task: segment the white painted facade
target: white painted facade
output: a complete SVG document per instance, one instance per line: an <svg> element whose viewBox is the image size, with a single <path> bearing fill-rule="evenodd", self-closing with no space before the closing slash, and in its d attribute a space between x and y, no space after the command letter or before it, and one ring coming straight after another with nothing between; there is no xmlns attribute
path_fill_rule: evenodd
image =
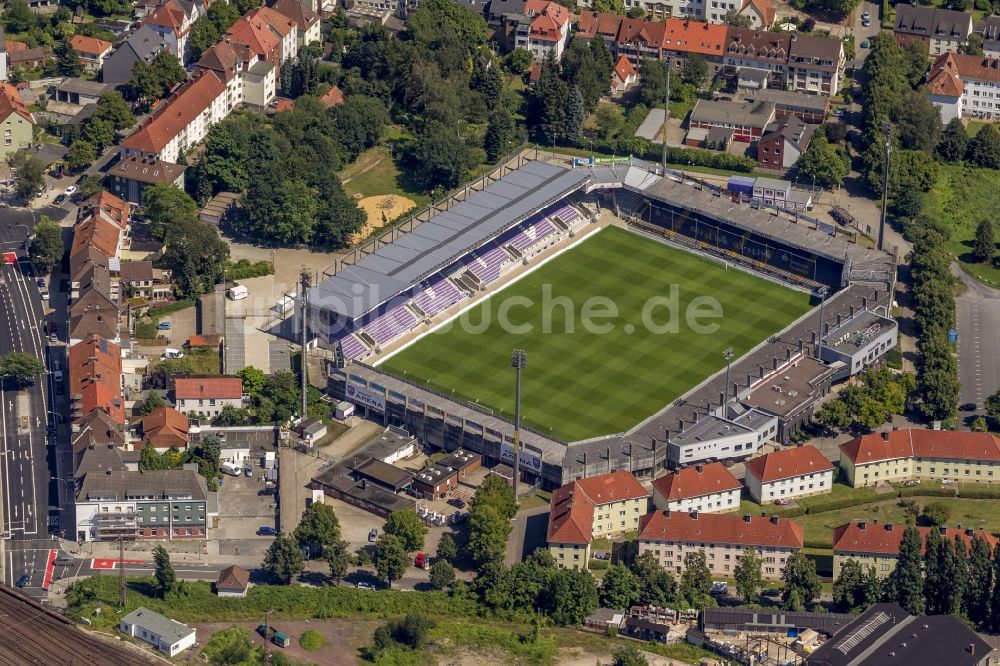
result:
<svg viewBox="0 0 1000 666"><path fill-rule="evenodd" d="M829 493L832 489L833 479L833 469L785 478L766 483L763 483L747 468L745 480L746 486L752 498L760 504L773 502L777 499L791 499L797 497Z"/></svg>
<svg viewBox="0 0 1000 666"><path fill-rule="evenodd" d="M718 513L737 510L740 504L740 490L737 489L668 501L657 492L654 487L653 499L657 509L681 512Z"/></svg>

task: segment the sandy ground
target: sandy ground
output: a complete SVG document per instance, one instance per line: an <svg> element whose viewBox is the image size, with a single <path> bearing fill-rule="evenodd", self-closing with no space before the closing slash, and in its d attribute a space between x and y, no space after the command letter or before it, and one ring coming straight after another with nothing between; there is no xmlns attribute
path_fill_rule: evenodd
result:
<svg viewBox="0 0 1000 666"><path fill-rule="evenodd" d="M367 221L364 227L350 238L350 245L357 244L368 238L376 230L407 212L416 208L416 203L409 198L394 194L372 196L363 198L358 201L358 206L364 210L367 216Z"/></svg>
<svg viewBox="0 0 1000 666"><path fill-rule="evenodd" d="M300 663L316 664L320 666L345 666L363 663L356 646L369 644L374 630L384 622L382 620L353 619L298 621L274 620L272 626L288 635L291 639L291 647L283 648L270 644L271 649L295 660ZM216 632L234 625L242 626L251 630L253 642L258 645L263 645L263 638L254 630L262 620L256 622L214 623L209 624L201 623L194 624L198 631L198 642L202 647L210 638ZM317 630L325 636L326 642L318 651L311 653L299 648L298 637L308 629ZM206 663L199 657L200 649L187 651L180 663L202 665Z"/></svg>

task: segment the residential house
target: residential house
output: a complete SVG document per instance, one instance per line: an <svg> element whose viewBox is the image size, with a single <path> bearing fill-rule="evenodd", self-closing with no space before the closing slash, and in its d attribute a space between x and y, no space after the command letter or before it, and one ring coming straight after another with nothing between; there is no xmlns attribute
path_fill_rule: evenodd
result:
<svg viewBox="0 0 1000 666"><path fill-rule="evenodd" d="M788 62L787 87L792 91L829 96L837 95L842 87L846 60L842 40L824 36L800 34L796 32L791 35Z"/></svg>
<svg viewBox="0 0 1000 666"><path fill-rule="evenodd" d="M22 71L35 70L41 68L46 61L50 60L53 56L52 48L46 47L36 47L30 48L22 42L17 42L7 41L8 70L13 71L18 70ZM15 46L20 46L20 48L12 48Z"/></svg>
<svg viewBox="0 0 1000 666"><path fill-rule="evenodd" d="M973 30L972 14L959 11L929 6L906 4L898 4L895 8L895 21L893 30L895 39L901 46L911 42L919 42L929 55L935 57L944 53L957 53L961 47L967 44L969 36Z"/></svg>
<svg viewBox="0 0 1000 666"><path fill-rule="evenodd" d="M963 483L1000 483L1000 438L991 433L918 429L904 429L860 436L840 446L840 466L849 485L856 488L910 480L942 481L946 479Z"/></svg>
<svg viewBox="0 0 1000 666"><path fill-rule="evenodd" d="M70 420L76 423L97 409L107 414L113 422L120 426L125 423L124 401L122 395L122 372L121 349L117 344L96 335L90 335L68 348L67 355L68 385Z"/></svg>
<svg viewBox="0 0 1000 666"><path fill-rule="evenodd" d="M103 64L104 60L111 52L113 45L112 43L97 38L80 35L73 35L69 41L70 46L77 52L84 67L88 71L99 71Z"/></svg>
<svg viewBox="0 0 1000 666"><path fill-rule="evenodd" d="M226 84L226 101L227 113L241 104L245 104L259 108L267 107L276 95L278 68L262 54L256 53L246 44L223 40L206 51L197 66L196 71L211 70Z"/></svg>
<svg viewBox="0 0 1000 666"><path fill-rule="evenodd" d="M245 569L236 565L232 565L221 570L215 585L217 597L228 597L245 598L250 587L249 576L249 572Z"/></svg>
<svg viewBox="0 0 1000 666"><path fill-rule="evenodd" d="M172 293L171 280L171 274L169 270L154 268L151 261L122 262L119 274L122 291L126 297L139 297L151 300L162 300L170 297Z"/></svg>
<svg viewBox="0 0 1000 666"><path fill-rule="evenodd" d="M989 57L947 53L936 59L927 76L927 85L931 101L940 108L943 122L947 122L954 118L994 121L1000 118L1000 57Z"/></svg>
<svg viewBox="0 0 1000 666"><path fill-rule="evenodd" d="M173 657L186 649L195 645L196 639L196 630L150 610L144 607L140 607L120 619L119 630L126 635L138 638L152 644L156 649L170 657Z"/></svg>
<svg viewBox="0 0 1000 666"><path fill-rule="evenodd" d="M0 157L6 158L21 149L26 148L31 145L35 120L13 85L6 83L0 83L0 128L3 134L3 143L0 149Z"/></svg>
<svg viewBox="0 0 1000 666"><path fill-rule="evenodd" d="M318 99L324 107L328 109L344 104L345 98L342 91L335 84L325 93Z"/></svg>
<svg viewBox="0 0 1000 666"><path fill-rule="evenodd" d="M833 531L833 574L835 578L839 575L843 564L850 559L857 561L866 572L872 566L880 578L888 576L895 568L906 525L896 525L891 523L879 524L877 520L870 522L863 520L858 520L836 527ZM954 542L956 538L964 542L967 552L974 537L982 538L989 544L991 553L995 551L999 539L992 534L982 529L940 526L933 527L917 527L921 540L921 553L925 552L927 535L933 530L937 530L942 538L949 542Z"/></svg>
<svg viewBox="0 0 1000 666"><path fill-rule="evenodd" d="M726 76L735 77L741 87L755 87L785 89L787 85L788 63L792 37L786 33L764 32L750 29L728 28L724 59Z"/></svg>
<svg viewBox="0 0 1000 666"><path fill-rule="evenodd" d="M297 47L321 42L321 34L320 15L297 0L279 0L271 6L274 10L294 21L297 27Z"/></svg>
<svg viewBox="0 0 1000 666"><path fill-rule="evenodd" d="M743 0L742 8L739 10L738 15L748 17L750 21L750 27L754 29L765 30L770 30L774 24L776 17L776 11L774 5L768 0ZM717 22L724 22L725 14Z"/></svg>
<svg viewBox="0 0 1000 666"><path fill-rule="evenodd" d="M665 23L624 18L622 22L616 39L614 52L619 56L623 55L627 57L638 70L643 58L662 59L662 46L666 29Z"/></svg>
<svg viewBox="0 0 1000 666"><path fill-rule="evenodd" d="M142 203L145 189L161 183L171 184L182 190L184 186L184 173L188 167L136 154L121 157L117 163L109 169L110 187L112 193L133 204Z"/></svg>
<svg viewBox="0 0 1000 666"><path fill-rule="evenodd" d="M987 17L981 22L974 26L974 31L978 34L982 36L982 47L985 57L994 58L1000 57L1000 16L993 15Z"/></svg>
<svg viewBox="0 0 1000 666"><path fill-rule="evenodd" d="M190 440L189 431L189 421L187 416L168 406L162 406L143 416L140 424L143 440L147 446L151 446L161 453L173 447L182 451L187 448Z"/></svg>
<svg viewBox="0 0 1000 666"><path fill-rule="evenodd" d="M124 156L135 155L176 163L182 151L187 151L202 141L211 127L225 118L228 112L225 94L226 86L214 72L204 71L180 87L176 92L120 144Z"/></svg>
<svg viewBox="0 0 1000 666"><path fill-rule="evenodd" d="M74 476L81 478L88 471L94 471L98 467L92 467L77 473L83 459L88 451L103 450L107 449L116 450L125 447L128 442L123 426L101 409L96 409L72 424L71 445L73 452L73 464ZM126 469L119 458L114 465L115 470L123 471ZM100 474L105 471L100 469Z"/></svg>
<svg viewBox="0 0 1000 666"><path fill-rule="evenodd" d="M609 474L576 480L559 488L553 493L546 541L558 568L588 569L593 539L613 537L638 528L640 518L647 512L650 494L628 471L617 471Z"/></svg>
<svg viewBox="0 0 1000 666"><path fill-rule="evenodd" d="M536 60L542 60L548 52L553 51L558 61L567 43L572 15L567 8L549 0L525 0L524 15L519 20L514 30L514 42L516 48L522 48L532 53Z"/></svg>
<svg viewBox="0 0 1000 666"><path fill-rule="evenodd" d="M744 549L753 547L763 559L762 573L765 579L773 580L781 578L787 559L803 547L803 527L787 519L776 517L760 517L692 512L655 511L644 516L640 522L638 538L638 555L651 552L664 569L678 577L684 572L684 557L689 552L704 552L708 569L715 576L731 577Z"/></svg>
<svg viewBox="0 0 1000 666"><path fill-rule="evenodd" d="M978 634L952 614L914 617L896 603L876 603L837 632L833 637L805 656L802 666L879 666L901 662L911 666L983 666L994 663L987 640L989 636Z"/></svg>
<svg viewBox="0 0 1000 666"><path fill-rule="evenodd" d="M775 105L769 102L759 102L739 103L723 101L699 99L690 114L689 127L710 129L716 127L734 130L734 140L748 142L760 139L764 134L766 129L775 121Z"/></svg>
<svg viewBox="0 0 1000 666"><path fill-rule="evenodd" d="M704 58L709 67L710 76L715 76L723 66L727 31L726 26L684 19L672 19L665 20L660 59L670 62L676 72L681 72L689 54L697 54Z"/></svg>
<svg viewBox="0 0 1000 666"><path fill-rule="evenodd" d="M817 125L808 125L794 116L787 116L786 118L767 127L766 132L760 139L757 149L757 160L760 167L766 169L785 170L791 168L806 150L810 144Z"/></svg>
<svg viewBox="0 0 1000 666"><path fill-rule="evenodd" d="M201 6L192 2L183 2L179 0L165 0L143 19L143 26L148 27L158 34L169 46L169 50L176 55L182 64L187 63L187 40L194 22L202 16Z"/></svg>
<svg viewBox="0 0 1000 666"><path fill-rule="evenodd" d="M78 484L75 512L77 524L76 533L78 541L113 541L119 538L149 540L204 539L209 520L208 493L204 479L195 470L110 471L85 474Z"/></svg>
<svg viewBox="0 0 1000 666"><path fill-rule="evenodd" d="M133 32L108 56L104 59L102 69L102 81L116 87L126 84L130 79L135 65L140 62L150 64L156 55L165 50L177 56L176 43L169 40L162 34L148 25L142 25Z"/></svg>
<svg viewBox="0 0 1000 666"><path fill-rule="evenodd" d="M282 44L281 35L277 33L262 19L251 20L249 13L235 22L229 29L222 41L244 45L248 47L251 53L256 54L259 58L269 61L279 70L283 62L282 55Z"/></svg>
<svg viewBox="0 0 1000 666"><path fill-rule="evenodd" d="M193 377L193 378L176 378L174 388L175 404L178 411L187 414L199 414L211 418L217 417L225 406L243 407L242 380L237 377Z"/></svg>
<svg viewBox="0 0 1000 666"><path fill-rule="evenodd" d="M720 461L682 468L653 480L652 489L653 503L657 509L683 512L696 511L703 513L733 511L739 509L742 485Z"/></svg>
<svg viewBox="0 0 1000 666"><path fill-rule="evenodd" d="M107 269L96 266L84 272L79 278L79 297L69 308L69 344L74 345L92 334L116 343L120 342L119 321L119 310L116 302L110 298L110 276Z"/></svg>
<svg viewBox="0 0 1000 666"><path fill-rule="evenodd" d="M297 57L299 44L298 27L293 19L267 6L263 6L254 10L246 16L250 22L261 21L267 26L279 37L281 57L282 64Z"/></svg>
<svg viewBox="0 0 1000 666"><path fill-rule="evenodd" d="M637 72L627 57L622 54L614 67L611 78L611 91L613 95L618 96L624 93L626 89L634 83L638 77Z"/></svg>
<svg viewBox="0 0 1000 666"><path fill-rule="evenodd" d="M832 492L834 467L814 446L806 445L777 451L750 460L745 464L746 472L745 483L752 498L760 504L819 494L827 494Z"/></svg>

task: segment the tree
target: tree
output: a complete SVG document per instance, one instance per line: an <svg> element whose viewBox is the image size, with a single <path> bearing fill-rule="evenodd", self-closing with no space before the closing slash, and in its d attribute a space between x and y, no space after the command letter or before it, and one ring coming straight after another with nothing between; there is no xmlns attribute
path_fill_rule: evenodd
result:
<svg viewBox="0 0 1000 666"><path fill-rule="evenodd" d="M701 607L710 595L712 584L711 573L708 567L705 553L699 550L685 553L684 560L684 570L681 576L679 591L692 607Z"/></svg>
<svg viewBox="0 0 1000 666"><path fill-rule="evenodd" d="M583 97L578 86L574 86L571 91L567 99L565 130L565 141L570 145L578 143L582 135L584 118L585 113Z"/></svg>
<svg viewBox="0 0 1000 666"><path fill-rule="evenodd" d="M408 18L406 25L407 32L417 40L429 45L439 39L442 31L448 31L455 34L470 53L486 43L488 32L485 20L481 14L449 0L429 0L420 5L420 9Z"/></svg>
<svg viewBox="0 0 1000 666"><path fill-rule="evenodd" d="M70 145L66 155L66 162L67 166L71 172L76 173L93 163L97 158L96 150L93 144L83 139L77 139Z"/></svg>
<svg viewBox="0 0 1000 666"><path fill-rule="evenodd" d="M249 424L253 418L250 412L247 408L239 407L229 404L224 406L218 415L213 420L213 425L224 427L231 427Z"/></svg>
<svg viewBox="0 0 1000 666"><path fill-rule="evenodd" d="M293 578L303 571L303 556L301 551L292 536L282 532L273 540L267 551L263 565L265 570L284 584L289 584Z"/></svg>
<svg viewBox="0 0 1000 666"><path fill-rule="evenodd" d="M887 579L887 586L888 596L908 612L917 615L922 614L924 609L923 584L924 579L922 567L921 548L921 539L919 531L914 526L907 526L904 530L896 566Z"/></svg>
<svg viewBox="0 0 1000 666"><path fill-rule="evenodd" d="M351 564L353 559L348 549L347 542L339 538L338 540L327 546L324 553L324 558L329 566L330 576L335 584L339 582L346 574Z"/></svg>
<svg viewBox="0 0 1000 666"><path fill-rule="evenodd" d="M975 237L973 249L973 256L979 262L988 262L992 260L996 252L996 247L993 223L988 219L983 219L977 227Z"/></svg>
<svg viewBox="0 0 1000 666"><path fill-rule="evenodd" d="M154 568L155 566L154 575L161 597L164 598L173 590L177 582L177 578L171 563L169 554L162 545L158 545L153 549Z"/></svg>
<svg viewBox="0 0 1000 666"><path fill-rule="evenodd" d="M104 189L102 180L100 176L95 174L92 174L85 177L78 187L77 194L84 199L88 199Z"/></svg>
<svg viewBox="0 0 1000 666"><path fill-rule="evenodd" d="M512 487L500 477L495 475L489 475L479 486L470 504L470 513L480 507L491 506L497 509L500 514L508 520L513 519L517 512L517 506Z"/></svg>
<svg viewBox="0 0 1000 666"><path fill-rule="evenodd" d="M203 16L196 21L192 25L187 39L185 59L189 62L196 62L200 60L203 54L217 42L219 38L219 32L217 28L208 16Z"/></svg>
<svg viewBox="0 0 1000 666"><path fill-rule="evenodd" d="M142 401L134 408L137 415L144 416L157 409L166 405L166 403L160 393L154 390L150 390Z"/></svg>
<svg viewBox="0 0 1000 666"><path fill-rule="evenodd" d="M391 589L392 581L400 579L405 572L408 562L408 556L401 542L396 536L389 534L383 534L376 543L373 555L373 561L378 577L385 582Z"/></svg>
<svg viewBox="0 0 1000 666"><path fill-rule="evenodd" d="M268 376L261 370L253 366L246 366L237 371L236 375L242 380L243 392L248 395L253 396L261 393L265 385Z"/></svg>
<svg viewBox="0 0 1000 666"><path fill-rule="evenodd" d="M674 603L676 595L676 584L671 574L663 569L655 555L648 551L641 554L633 561L631 569L640 582L640 598L639 603L663 606Z"/></svg>
<svg viewBox="0 0 1000 666"><path fill-rule="evenodd" d="M853 420L850 410L845 400L834 399L823 404L813 417L816 422L826 427L838 429L850 426Z"/></svg>
<svg viewBox="0 0 1000 666"><path fill-rule="evenodd" d="M182 220L171 223L170 231L167 235L167 247L162 259L164 265L172 270L175 293L182 298L192 298L209 291L222 279L224 264L229 255L229 246L221 240L213 227L194 219Z"/></svg>
<svg viewBox="0 0 1000 666"><path fill-rule="evenodd" d="M442 590L447 588L453 584L455 580L455 571L453 566L448 562L444 560L437 560L430 568L429 579L432 586L436 589Z"/></svg>
<svg viewBox="0 0 1000 666"><path fill-rule="evenodd" d="M994 583L990 597L990 610L989 625L991 630L995 632L1000 628L1000 542L994 550L992 563L993 577Z"/></svg>
<svg viewBox="0 0 1000 666"><path fill-rule="evenodd" d="M455 541L451 533L446 532L441 537L438 543L436 554L437 559L453 563L457 558L458 553Z"/></svg>
<svg viewBox="0 0 1000 666"><path fill-rule="evenodd" d="M688 84L692 85L696 88L700 88L704 83L708 75L708 65L703 55L696 54L689 54L685 61L681 75L681 81Z"/></svg>
<svg viewBox="0 0 1000 666"><path fill-rule="evenodd" d="M79 77L83 72L83 66L78 53L70 44L67 38L59 41L53 50L53 55L55 56L57 69L59 75L71 77Z"/></svg>
<svg viewBox="0 0 1000 666"><path fill-rule="evenodd" d="M505 64L510 72L517 75L522 75L527 72L533 61L533 56L531 52L523 48L519 47L509 53L505 59Z"/></svg>
<svg viewBox="0 0 1000 666"><path fill-rule="evenodd" d="M928 504L923 508L922 517L926 523L932 526L941 526L946 525L950 517L950 509L948 505L940 502L933 502Z"/></svg>
<svg viewBox="0 0 1000 666"><path fill-rule="evenodd" d="M130 107L118 91L105 92L100 96L91 118L102 120L110 122L116 131L127 129L135 124L135 118Z"/></svg>
<svg viewBox="0 0 1000 666"><path fill-rule="evenodd" d="M969 142L969 137L966 128L959 118L954 118L943 128L935 151L938 158L945 162L952 163L959 162L965 157Z"/></svg>
<svg viewBox="0 0 1000 666"><path fill-rule="evenodd" d="M731 9L725 14L724 23L735 28L741 28L748 29L753 27L752 20L748 14L743 14L734 9Z"/></svg>
<svg viewBox="0 0 1000 666"><path fill-rule="evenodd" d="M612 666L648 666L648 661L640 650L634 646L629 645L617 648L614 653L613 657Z"/></svg>
<svg viewBox="0 0 1000 666"><path fill-rule="evenodd" d="M865 575L859 562L851 557L842 565L840 573L834 582L833 589L833 598L840 612L854 612L861 607L865 598Z"/></svg>
<svg viewBox="0 0 1000 666"><path fill-rule="evenodd" d="M995 393L991 394L985 401L984 405L984 409L988 415L996 421L1000 421L1000 388Z"/></svg>
<svg viewBox="0 0 1000 666"><path fill-rule="evenodd" d="M46 216L42 216L41 221L33 228L33 235L29 241L28 250L29 257L39 273L45 274L50 272L62 259L64 251L64 246L61 227Z"/></svg>
<svg viewBox="0 0 1000 666"><path fill-rule="evenodd" d="M515 126L509 111L502 105L495 108L489 117L486 132L484 136L484 147L488 161L495 162L508 153L514 146Z"/></svg>
<svg viewBox="0 0 1000 666"><path fill-rule="evenodd" d="M542 594L541 606L547 611L555 623L561 626L582 624L586 616L593 612L598 606L598 591L593 577L588 570L559 569L554 571L551 584Z"/></svg>
<svg viewBox="0 0 1000 666"><path fill-rule="evenodd" d="M383 529L385 533L398 537L405 550L409 552L419 551L423 549L426 535L428 530L427 526L420 520L415 511L407 509L403 509L391 513L386 521Z"/></svg>
<svg viewBox="0 0 1000 666"><path fill-rule="evenodd" d="M825 187L839 187L850 170L849 161L838 151L837 147L829 144L825 136L815 136L798 161L798 170L803 180L807 182L811 180L816 184Z"/></svg>
<svg viewBox="0 0 1000 666"><path fill-rule="evenodd" d="M332 507L324 503L314 502L303 512L299 524L293 533L294 538L300 547L309 549L310 553L320 557L331 547L341 539L341 527L338 519Z"/></svg>
<svg viewBox="0 0 1000 666"><path fill-rule="evenodd" d="M896 130L901 147L908 150L920 150L930 155L938 144L942 129L942 123L939 108L930 101L928 94L922 91L910 91L904 95L901 105L894 112Z"/></svg>
<svg viewBox="0 0 1000 666"><path fill-rule="evenodd" d="M626 609L639 602L640 594L639 579L635 574L622 564L616 564L608 570L602 580L599 592L599 599L602 606L618 609Z"/></svg>
<svg viewBox="0 0 1000 666"><path fill-rule="evenodd" d="M7 4L2 16L3 23L8 32L17 33L28 32L35 24L35 17L31 10L27 0L13 0Z"/></svg>
<svg viewBox="0 0 1000 666"><path fill-rule="evenodd" d="M107 147L114 143L116 136L114 126L111 120L96 118L90 118L83 127L81 133L81 137L86 141L94 146L96 151L102 151Z"/></svg>
<svg viewBox="0 0 1000 666"><path fill-rule="evenodd" d="M35 198L45 185L44 175L45 165L39 159L23 150L19 150L7 160L14 172L15 186L15 192L21 198L29 202Z"/></svg>
<svg viewBox="0 0 1000 666"><path fill-rule="evenodd" d="M475 159L469 147L462 140L455 128L433 121L425 126L408 148L407 159L413 170L413 176L423 190L430 191L439 188L452 188L458 185L466 176Z"/></svg>
<svg viewBox="0 0 1000 666"><path fill-rule="evenodd" d="M218 479L221 473L221 452L222 444L220 439L213 434L202 438L201 442L193 448L189 448L185 454L185 462L197 464L199 474L205 478L210 491L216 491L218 486Z"/></svg>
<svg viewBox="0 0 1000 666"><path fill-rule="evenodd" d="M782 598L787 608L794 610L799 610L819 596L821 589L821 584L817 575L814 561L801 552L795 552L786 562L783 574L784 588L782 592ZM797 599L798 603L793 605L793 593Z"/></svg>
<svg viewBox="0 0 1000 666"><path fill-rule="evenodd" d="M506 544L506 540L511 528L509 519L503 515L497 507L491 505L487 505L470 512L468 521L469 527L469 538L467 551L474 564L480 567L490 562L499 562L503 560Z"/></svg>
<svg viewBox="0 0 1000 666"><path fill-rule="evenodd" d="M30 354L19 352L11 352L0 358L0 374L13 379L16 385L24 386L32 382L36 376L45 371L45 365L40 359Z"/></svg>
<svg viewBox="0 0 1000 666"><path fill-rule="evenodd" d="M196 203L187 193L171 184L167 183L160 183L146 189L143 194L143 212L149 221L154 235L162 239L166 236L172 222L194 220L198 208Z"/></svg>
<svg viewBox="0 0 1000 666"><path fill-rule="evenodd" d="M537 140L547 145L554 145L564 138L566 126L566 111L570 91L567 84L559 77L559 65L550 49L542 63L539 79L530 90L528 97L529 105L527 117L532 124L532 129Z"/></svg>
<svg viewBox="0 0 1000 666"><path fill-rule="evenodd" d="M965 589L965 598L963 604L967 616L977 627L987 628L991 610L990 606L993 575L991 556L991 552L988 542L977 534L972 540L969 549L968 572L968 583Z"/></svg>
<svg viewBox="0 0 1000 666"><path fill-rule="evenodd" d="M763 559L753 547L747 547L739 558L734 570L734 575L737 591L748 603L757 597L758 591L763 585L762 567Z"/></svg>
<svg viewBox="0 0 1000 666"><path fill-rule="evenodd" d="M962 46L960 48L959 52L964 54L978 56L984 56L983 45L983 35L974 32L969 35L966 43Z"/></svg>
<svg viewBox="0 0 1000 666"><path fill-rule="evenodd" d="M972 166L995 169L1000 168L1000 129L991 124L986 124L981 129L969 142L967 150L966 159Z"/></svg>

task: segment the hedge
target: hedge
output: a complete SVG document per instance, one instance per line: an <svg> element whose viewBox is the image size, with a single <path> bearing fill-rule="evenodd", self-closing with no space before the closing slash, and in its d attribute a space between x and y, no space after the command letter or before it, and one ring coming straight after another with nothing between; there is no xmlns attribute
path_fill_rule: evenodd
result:
<svg viewBox="0 0 1000 666"><path fill-rule="evenodd" d="M960 485L959 492L959 498L976 499L995 499L1000 498L1000 488L981 487L977 488L969 488Z"/></svg>
<svg viewBox="0 0 1000 666"><path fill-rule="evenodd" d="M241 259L234 264L227 262L226 271L226 276L227 280L238 280L259 277L272 274L275 270L270 261L260 261L253 263L246 259Z"/></svg>
<svg viewBox="0 0 1000 666"><path fill-rule="evenodd" d="M868 495L863 497L851 497L828 501L811 503L806 509L807 514L812 514L823 513L866 504L872 502L872 498Z"/></svg>
<svg viewBox="0 0 1000 666"><path fill-rule="evenodd" d="M831 542L828 540L804 540L803 548L812 549L831 550Z"/></svg>
<svg viewBox="0 0 1000 666"><path fill-rule="evenodd" d="M953 489L930 489L914 487L908 488L901 488L898 492L897 496L901 498L904 497L915 497L919 496L928 497L954 497L955 493Z"/></svg>

